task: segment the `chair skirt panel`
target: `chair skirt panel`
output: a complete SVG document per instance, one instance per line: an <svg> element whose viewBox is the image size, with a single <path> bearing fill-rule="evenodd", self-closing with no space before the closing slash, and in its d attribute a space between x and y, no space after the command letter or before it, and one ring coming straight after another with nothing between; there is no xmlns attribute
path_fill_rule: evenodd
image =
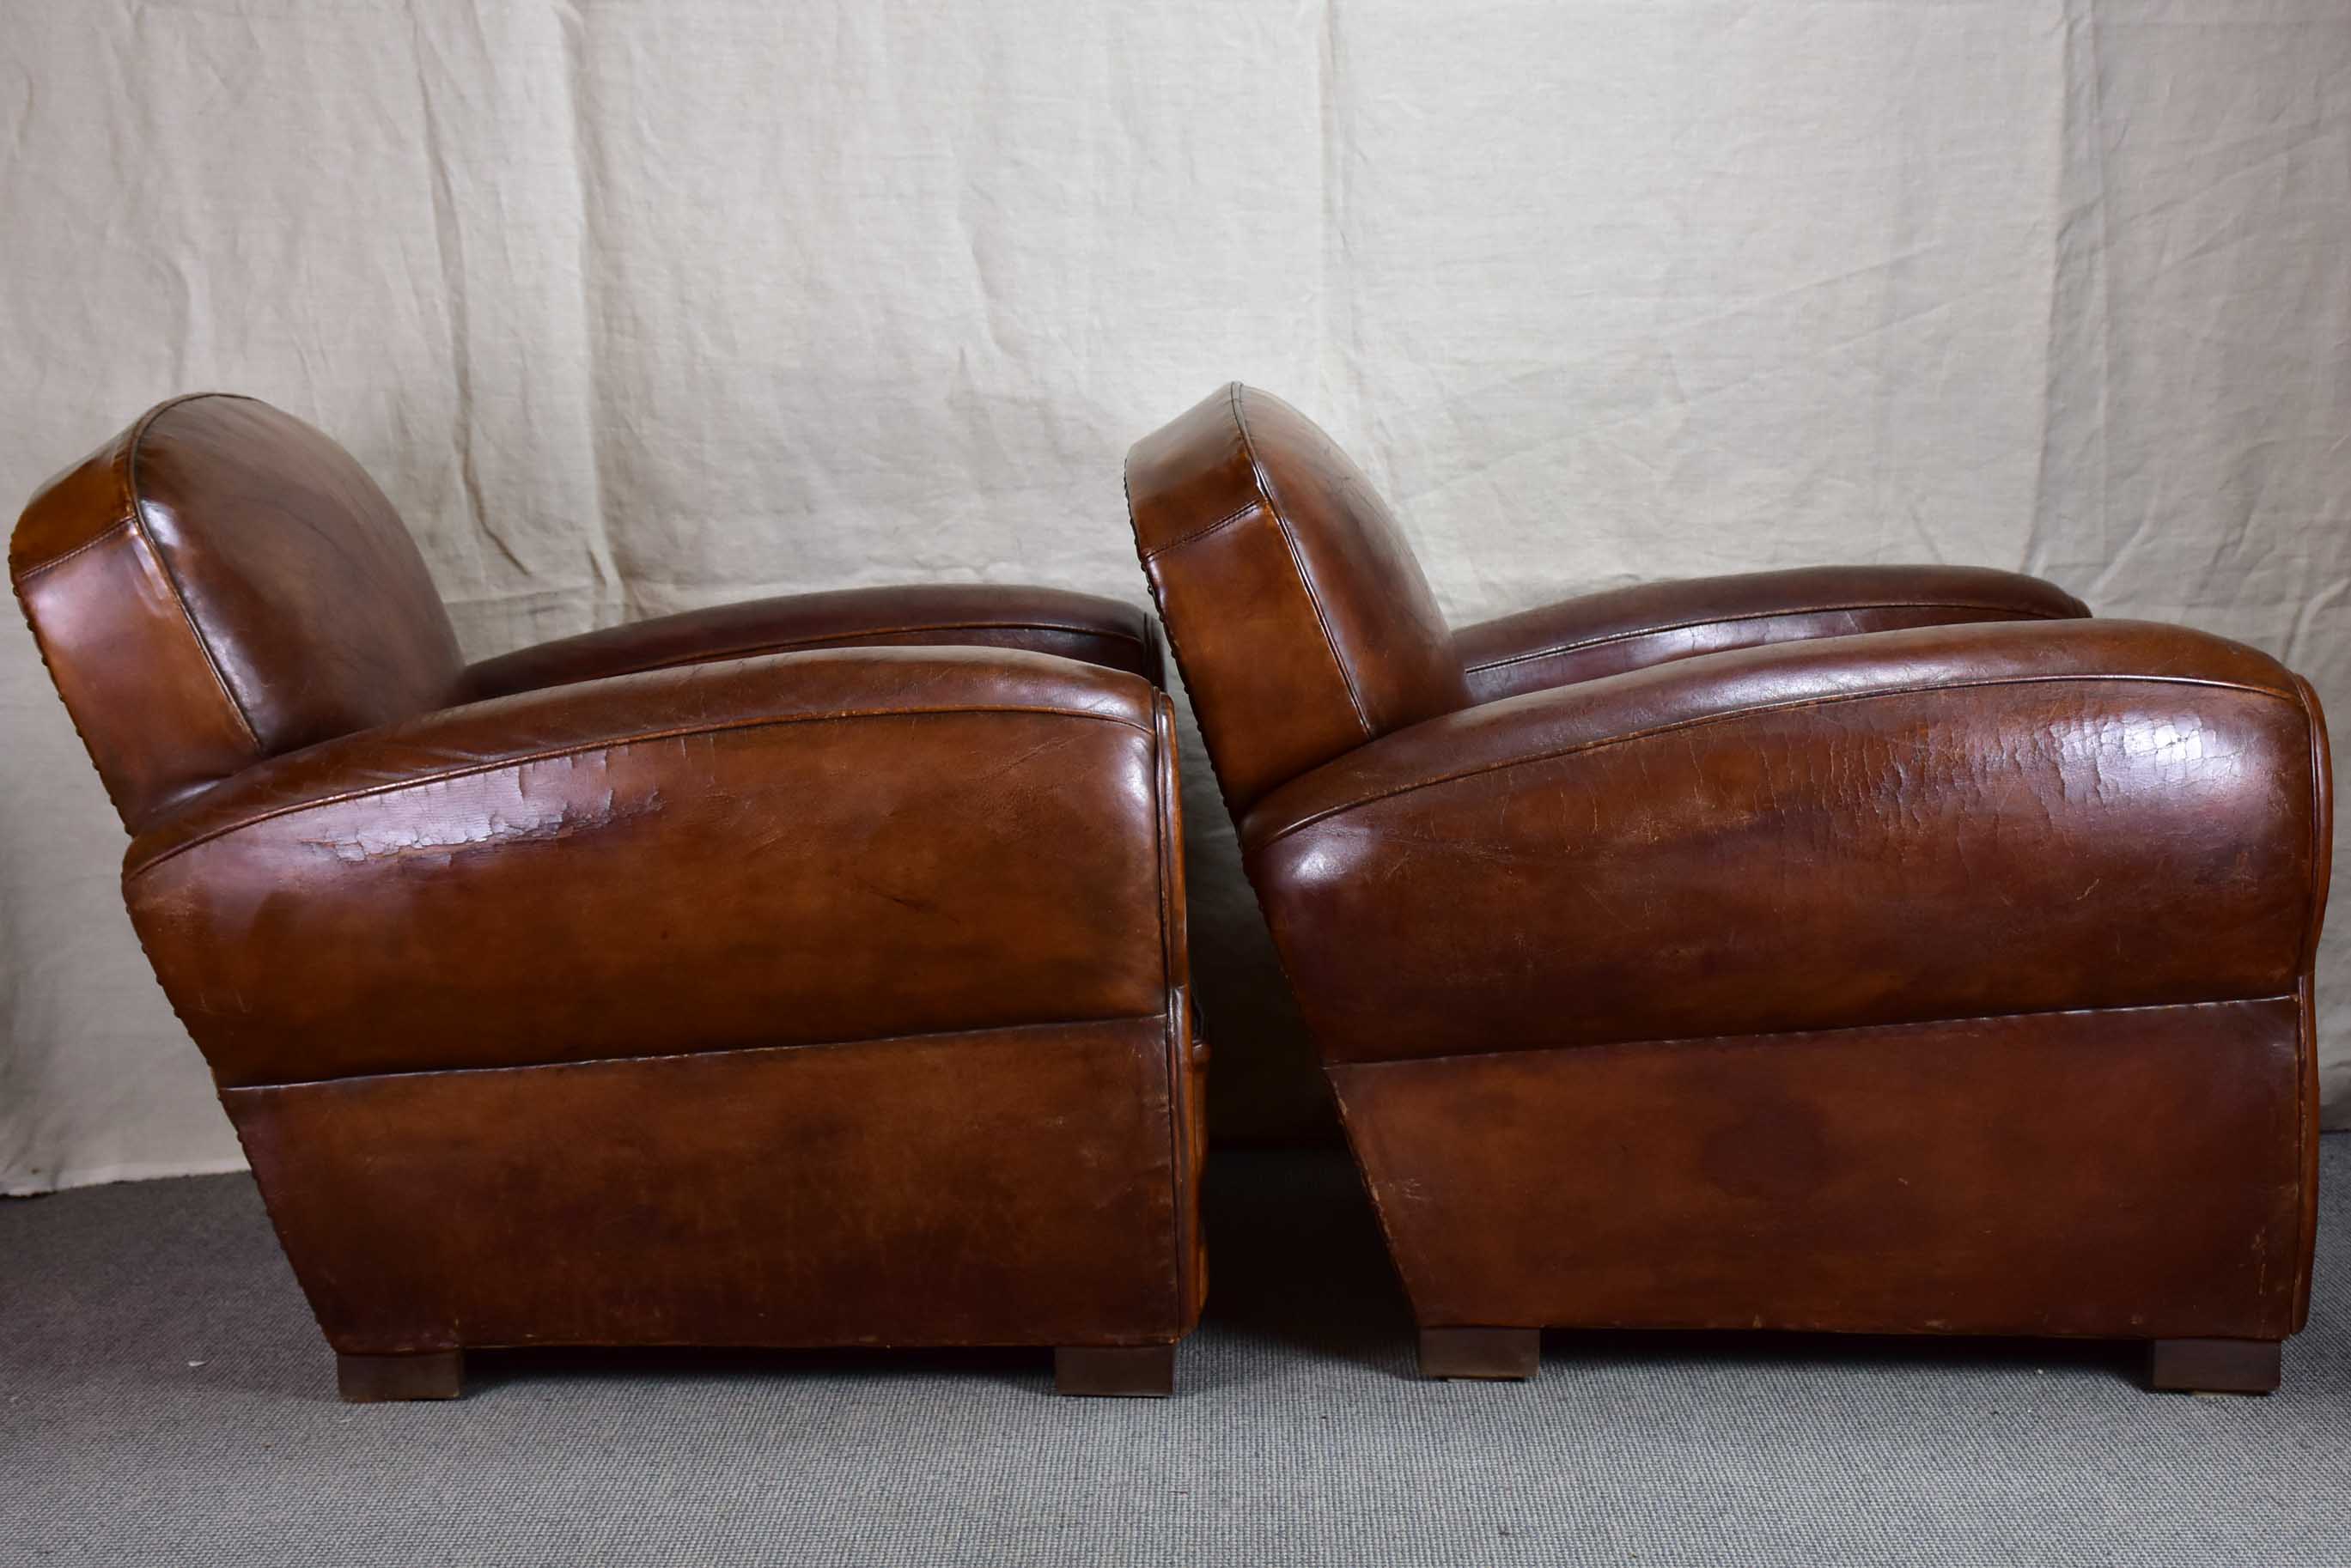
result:
<svg viewBox="0 0 2351 1568"><path fill-rule="evenodd" d="M2283 1339L2306 1314L2314 1207L2315 1086L2305 994L2242 1002L2060 1012L1880 1027L1332 1065L1346 1126L1421 1324L1710 1328L2158 1338Z"/></svg>

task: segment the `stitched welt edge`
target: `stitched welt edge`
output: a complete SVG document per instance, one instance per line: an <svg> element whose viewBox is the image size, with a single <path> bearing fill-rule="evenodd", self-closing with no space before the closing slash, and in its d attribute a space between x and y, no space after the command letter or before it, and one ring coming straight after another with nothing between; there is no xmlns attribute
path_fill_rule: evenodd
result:
<svg viewBox="0 0 2351 1568"><path fill-rule="evenodd" d="M612 750L701 735L864 719L895 719L990 713L1040 714L1118 724L1155 739L1154 732L1123 718L1071 709L1008 705L965 705L956 707L879 709L787 716L768 715L738 721L684 726L581 742L292 802L207 830L122 871L124 884L215 838L282 817L314 809L600 750Z"/></svg>
<svg viewBox="0 0 2351 1568"><path fill-rule="evenodd" d="M1260 509L1261 502L1253 498L1238 508L1216 521L1142 552L1141 558L1146 564L1163 555L1207 536L1249 518Z"/></svg>
<svg viewBox="0 0 2351 1568"><path fill-rule="evenodd" d="M2305 677L2292 675L2296 700L2303 712L2309 737L2312 780L2311 912L2302 959L2302 969L2305 974L2314 972L2331 878L2333 829L2331 755L2327 732L2314 687Z"/></svg>
<svg viewBox="0 0 2351 1568"><path fill-rule="evenodd" d="M2064 674L1915 684L1859 692L1828 694L1739 707L1500 761L1379 791L1313 813L1253 844L1242 831L1248 853L1254 855L1294 834L1327 819L1380 801L1473 777L1599 750L1614 745L1767 713L1785 712L1887 698L2011 686L2070 683L2184 685L2233 691L2299 705L2296 697L2236 682L2171 676Z"/></svg>
<svg viewBox="0 0 2351 1568"><path fill-rule="evenodd" d="M1041 1030L1063 1031L1162 1022L1164 1013L1143 1013L1019 1023L827 1041L537 1062L402 1069L275 1083L222 1085L221 1094L257 1095L400 1079L554 1071L718 1059L751 1054L835 1050Z"/></svg>
<svg viewBox="0 0 2351 1568"><path fill-rule="evenodd" d="M2298 1196L2296 1267L2290 1321L2296 1331L2306 1324L2314 1263L2313 1246L2316 1224L2316 1121L2320 1114L2314 989L2315 969L2331 876L2332 826L2332 770L2327 732L2314 689L2307 679L2295 673L2292 680L2309 734L2312 783L2310 913L2297 980L2296 1110Z"/></svg>
<svg viewBox="0 0 2351 1568"><path fill-rule="evenodd" d="M1454 1062L1589 1053L1627 1052L1675 1046L1700 1046L1729 1042L1766 1042L1842 1036L1872 1032L1922 1031L1967 1024L2058 1017L2253 1006L2296 1002L2291 993L2184 1002L2130 1003L2113 1006L2043 1009L1917 1020L1897 1023L1836 1025L1812 1029L1757 1031L1563 1044L1425 1055L1352 1058L1330 1062L1329 1070L1402 1068Z"/></svg>
<svg viewBox="0 0 2351 1568"><path fill-rule="evenodd" d="M93 535L82 543L35 565L18 569L14 575L14 581L21 585L40 575L68 563L83 554L106 543L122 531L134 525L136 516L127 514Z"/></svg>
<svg viewBox="0 0 2351 1568"><path fill-rule="evenodd" d="M1851 603L1801 607L1729 615L1709 616L1603 635L1464 666L1465 673L1476 673L1655 635L1708 626L1878 609L1951 609L1997 612L2015 619L2071 620L2084 618L2011 607L1957 600L1928 601L1869 600Z"/></svg>
<svg viewBox="0 0 2351 1568"><path fill-rule="evenodd" d="M1148 651L1148 639L1121 631L1053 622L976 620L870 628L684 653L647 663L599 670L598 679L794 651L890 646L867 640L873 638L949 631L1047 631L1121 641ZM519 660L549 645L540 645L483 661L479 669L509 659ZM1041 651L1034 649L1009 649L1003 651Z"/></svg>
<svg viewBox="0 0 2351 1568"><path fill-rule="evenodd" d="M122 481L131 520L152 558L220 690L257 754L265 753L256 725L227 680L220 664L193 614L175 572L143 519L143 500L139 490L138 462L141 445L153 423L166 411L184 404L213 398L254 401L237 393L201 392L182 395L161 403L141 417L126 445L122 464Z"/></svg>
<svg viewBox="0 0 2351 1568"><path fill-rule="evenodd" d="M1173 1263L1169 1278L1172 1320L1180 1326L1186 1317L1189 1276L1189 1229L1185 1222L1185 1165L1188 1141L1182 1075L1189 1073L1190 1063L1182 1014L1188 1010L1188 999L1176 982L1176 879L1181 866L1170 867L1180 853L1171 816L1175 736L1172 699L1161 691L1153 703L1155 754L1153 771L1155 865L1158 886L1157 908L1164 981L1175 1015L1164 1015L1162 1076L1166 1141L1167 1230Z"/></svg>
<svg viewBox="0 0 2351 1568"><path fill-rule="evenodd" d="M1296 577L1308 598L1328 653L1365 739L1374 738L1377 732L1369 720L1353 677L1338 650L1326 613L1287 518L1276 504L1244 412L1241 382L1235 381L1229 388L1230 410L1250 467L1252 480L1268 517L1272 521L1290 559Z"/></svg>

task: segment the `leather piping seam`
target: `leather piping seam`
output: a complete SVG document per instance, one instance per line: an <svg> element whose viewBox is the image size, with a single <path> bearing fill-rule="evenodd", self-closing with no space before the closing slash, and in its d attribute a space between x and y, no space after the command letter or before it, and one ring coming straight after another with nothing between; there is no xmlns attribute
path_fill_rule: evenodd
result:
<svg viewBox="0 0 2351 1568"><path fill-rule="evenodd" d="M1068 709L1010 705L968 705L956 707L879 709L787 716L768 715L737 721L676 727L571 743L456 768L443 769L387 783L336 792L270 808L205 831L123 871L124 883L221 836L302 812L601 750L613 750L701 735L876 718L890 719L998 713L1035 714L1118 724L1151 738L1153 732L1123 717Z"/></svg>
<svg viewBox="0 0 2351 1568"><path fill-rule="evenodd" d="M2316 1150L2311 1146L2318 1107L2309 1103L2317 1075L2314 984L2331 867L2332 844L2330 753L2314 688L2306 679L2296 674L2294 686L2309 736L2312 784L2311 912L2302 954L2297 989L2297 1053L2296 1088L2297 1174L2303 1177L2298 1196L2297 1237L2314 1236L2316 1223L2314 1182ZM2311 1251L2297 1245L2294 1300L2303 1322L2306 1323L2314 1259Z"/></svg>
<svg viewBox="0 0 2351 1568"><path fill-rule="evenodd" d="M237 394L201 392L172 399L149 410L133 429L122 458L122 482L129 504L130 519L152 556L218 687L257 754L265 752L255 723L230 684L194 616L176 573L143 518L143 500L139 490L138 462L141 447L152 423L164 412L180 405L213 397L253 400Z"/></svg>
<svg viewBox="0 0 2351 1568"><path fill-rule="evenodd" d="M14 581L22 584L41 574L66 564L79 556L106 543L120 533L134 524L135 518L127 512L124 516L109 524L83 542L35 565L18 569L14 573Z"/></svg>
<svg viewBox="0 0 2351 1568"><path fill-rule="evenodd" d="M1883 1023L1845 1024L1810 1029L1766 1030L1535 1046L1510 1049L1384 1057L1343 1058L1330 1062L1331 1070L1410 1066L1417 1064L1680 1046L1698 1046L1738 1041L1769 1041L1847 1035L1871 1032L1914 1031L1985 1023L2131 1012L2248 1006L2298 1002L2294 993L2283 993L2188 1002L2130 1003L2113 1006L2025 1010Z"/></svg>
<svg viewBox="0 0 2351 1568"><path fill-rule="evenodd" d="M2296 674L2294 678L2296 701L2301 708L2309 737L2312 795L2310 901L2312 909L2302 952L2302 969L2306 974L2314 971L2325 909L2332 856L2330 769L2325 727L2315 708L2315 690L2306 679Z"/></svg>
<svg viewBox="0 0 2351 1568"><path fill-rule="evenodd" d="M1184 1210L1184 1101L1177 1077L1189 1071L1189 1054L1179 1020L1171 1021L1162 1014L1165 1045L1163 1062L1167 1145L1168 1227L1172 1320L1180 1325L1186 1317L1188 1260ZM1159 882L1158 909L1164 982L1180 1011L1189 1002L1176 988L1174 927L1169 914L1173 886L1169 865L1171 835L1167 832L1166 757L1158 753L1172 742L1172 734L1162 735L1163 723L1172 730L1172 701L1162 692L1154 705L1153 804L1155 868Z"/></svg>
<svg viewBox="0 0 2351 1568"><path fill-rule="evenodd" d="M2294 1066L2297 1183L2295 1265L2288 1318L2296 1333L2306 1324L2314 1255L2317 1154L2314 1137L2319 1107L2310 1103L2317 1075L2314 1003L2312 973L2306 969L2298 978L2294 1001L2296 1056ZM2312 1238L2312 1245L2305 1249L2301 1243L2304 1237Z"/></svg>
<svg viewBox="0 0 2351 1568"><path fill-rule="evenodd" d="M557 1061L400 1069L287 1082L223 1085L223 1094L257 1093L393 1079L497 1073L538 1072L622 1064L651 1064L736 1056L760 1052L780 1053L841 1049L1023 1031L1082 1029L1130 1023L1164 1023L1164 1012L984 1026L979 1028L924 1031L862 1038L780 1044L735 1046L719 1049L584 1058Z"/></svg>
<svg viewBox="0 0 2351 1568"><path fill-rule="evenodd" d="M1043 621L968 620L871 628L684 653L649 662L606 669L584 679L599 679L799 650L821 649L837 647L888 647L886 643L869 643L862 639L930 632L983 630L1061 632L1081 637L1095 637L1131 644L1147 653L1148 639L1123 631ZM549 645L540 645L484 661L475 669L492 666L508 658L519 660ZM1014 649L1007 651L1042 651Z"/></svg>
<svg viewBox="0 0 2351 1568"><path fill-rule="evenodd" d="M1217 521L1182 535L1163 544L1142 551L1141 557L1145 564L1160 556L1195 542L1247 519L1262 506L1260 502L1253 498L1237 509Z"/></svg>
<svg viewBox="0 0 2351 1568"><path fill-rule="evenodd" d="M1186 668L1176 622L1169 618L1166 597L1158 574L1151 566L1155 556L1143 549L1133 491L1134 448L1130 449L1122 469L1122 484L1138 557L1158 625L1165 636L1167 650L1174 657L1179 679ZM1236 792L1228 784L1225 768L1219 763L1219 742L1206 722L1201 722L1201 733L1210 774L1223 800L1236 802ZM1247 803L1237 803L1229 808L1236 821ZM1165 691L1164 678L1159 688Z"/></svg>
<svg viewBox="0 0 2351 1568"><path fill-rule="evenodd" d="M1968 601L1872 601L1812 606L1706 617L1602 635L1463 666L1466 673L1476 673L1667 632L1792 617L1887 609L1952 609L1997 612L2021 619L2053 620L2088 618Z"/></svg>
<svg viewBox="0 0 2351 1568"><path fill-rule="evenodd" d="M1236 380L1228 388L1229 407L1249 465L1253 483L1267 515L1276 528L1315 617L1324 645L1365 739L1375 738L1378 732L1372 725L1352 675L1338 650L1326 613L1290 526L1275 502L1246 420L1242 398L1243 385Z"/></svg>
<svg viewBox="0 0 2351 1568"><path fill-rule="evenodd" d="M1821 695L1739 707L1725 712L1700 715L1503 760L1381 790L1316 811L1247 846L1251 854L1264 849L1288 836L1331 817L1390 798L1520 766L1535 764L1666 734L1750 717L1888 698L2004 687L2074 682L2095 683L2185 685L2239 691L2280 701L2295 702L2299 700L2268 689L2234 682L2188 677L2141 675L2066 674L1930 682L1867 691Z"/></svg>

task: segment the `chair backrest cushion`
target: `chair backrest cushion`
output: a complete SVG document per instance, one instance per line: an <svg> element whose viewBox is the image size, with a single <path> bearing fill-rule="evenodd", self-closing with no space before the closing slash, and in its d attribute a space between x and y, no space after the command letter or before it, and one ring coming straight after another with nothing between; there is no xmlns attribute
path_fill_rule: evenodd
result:
<svg viewBox="0 0 2351 1568"><path fill-rule="evenodd" d="M1228 807L1237 815L1270 789L1385 732L1468 705L1468 696L1447 625L1392 514L1361 471L1310 421L1279 399L1234 383L1133 447L1127 461L1127 495L1138 547Z"/></svg>
<svg viewBox="0 0 2351 1568"><path fill-rule="evenodd" d="M386 497L346 452L308 425L255 400L210 393L164 403L36 494L18 522L10 549L11 577L51 673L125 823L134 830L169 805L264 758L444 705L455 691L463 664L449 619L415 545Z"/></svg>

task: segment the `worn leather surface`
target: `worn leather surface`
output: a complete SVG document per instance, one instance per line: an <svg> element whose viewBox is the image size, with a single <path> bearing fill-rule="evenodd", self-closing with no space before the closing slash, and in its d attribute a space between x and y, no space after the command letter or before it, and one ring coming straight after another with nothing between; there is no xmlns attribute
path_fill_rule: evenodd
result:
<svg viewBox="0 0 2351 1568"><path fill-rule="evenodd" d="M1423 1324L1939 1332L2039 1335L2283 1337L2301 1325L2310 1251L2300 1241L2315 1195L2300 1172L2315 1128L2303 1094L2295 1002L2290 999L2093 1012L1341 1065L1332 1076L1416 1314Z"/></svg>
<svg viewBox="0 0 2351 1568"><path fill-rule="evenodd" d="M1639 584L1585 596L1458 629L1454 637L1472 701L1483 702L1698 655L1746 647L1939 624L2085 617L2088 607L2049 583L2015 573L1948 566L1866 566L1804 568Z"/></svg>
<svg viewBox="0 0 2351 1568"><path fill-rule="evenodd" d="M224 1096L316 1312L336 1350L353 1355L481 1345L653 1344L841 1345L1134 1343L1177 1338L1191 1324L1176 1267L1179 1183L1167 1131L1173 1119L1164 1021L1155 1018L465 1073L428 1073L229 1090Z"/></svg>
<svg viewBox="0 0 2351 1568"><path fill-rule="evenodd" d="M2016 1012L2237 999L2289 993L2304 955L2319 843L2308 779L2312 722L2288 674L2252 650L2177 628L2084 620L1910 629L1698 659L1469 710L1368 745L1261 801L1244 826L1248 862L1311 1024L1330 1060L1441 1055L1688 1035L1751 1033Z"/></svg>
<svg viewBox="0 0 2351 1568"><path fill-rule="evenodd" d="M1213 400L1136 447L1134 528L1279 949L1333 1085L1421 1323L1451 1327L1610 1324L2277 1338L2298 1325L2306 1302L2315 1182L2312 969L2333 841L2324 725L2307 685L2258 651L2180 628L2093 620L2070 595L2015 575L1944 567L1828 568L1643 586L1574 600L1451 634L1463 689L1408 722L1358 733L1290 709L1262 670L1312 663L1294 610L1299 574L1202 545L1251 528L1311 559L1318 535L1353 522L1266 493L1227 522L1238 459Z"/></svg>
<svg viewBox="0 0 2351 1568"><path fill-rule="evenodd" d="M1130 607L1044 588L906 588L776 599L592 634L463 670L413 547L375 488L326 437L246 399L169 403L35 498L14 539L14 576L53 673L134 836L122 867L126 902L160 980L222 1086L294 1265L331 1341L352 1355L496 1344L1166 1343L1196 1321L1206 1278L1196 1211L1204 1065L1188 994L1173 719L1149 627Z"/></svg>
<svg viewBox="0 0 2351 1568"><path fill-rule="evenodd" d="M330 742L248 771L131 845L125 896L158 975L225 1085L817 1042L1035 1023L1164 1014L1169 984L1161 930L1158 753L1152 688L1137 678L1042 655L994 649L823 650L611 678L453 710Z"/></svg>
<svg viewBox="0 0 2351 1568"><path fill-rule="evenodd" d="M1213 695L1195 706L1225 797L1237 812L1276 784L1365 741L1463 705L1468 696L1449 634L1426 582L1387 508L1359 470L1314 426L1280 400L1234 383L1133 448L1125 473L1138 553L1189 680Z"/></svg>
<svg viewBox="0 0 2351 1568"><path fill-rule="evenodd" d="M463 666L448 618L413 542L383 494L340 447L299 421L248 398L209 394L165 402L32 498L11 539L11 576L47 660L120 813L134 830L161 807L267 756L433 709L451 701Z"/></svg>
<svg viewBox="0 0 2351 1568"><path fill-rule="evenodd" d="M1140 675L1158 685L1163 678L1155 629L1140 607L1065 590L1029 587L956 584L862 588L772 597L633 622L538 645L477 663L465 671L463 694L471 699L690 663L839 646L943 645L1009 647L1050 653Z"/></svg>

